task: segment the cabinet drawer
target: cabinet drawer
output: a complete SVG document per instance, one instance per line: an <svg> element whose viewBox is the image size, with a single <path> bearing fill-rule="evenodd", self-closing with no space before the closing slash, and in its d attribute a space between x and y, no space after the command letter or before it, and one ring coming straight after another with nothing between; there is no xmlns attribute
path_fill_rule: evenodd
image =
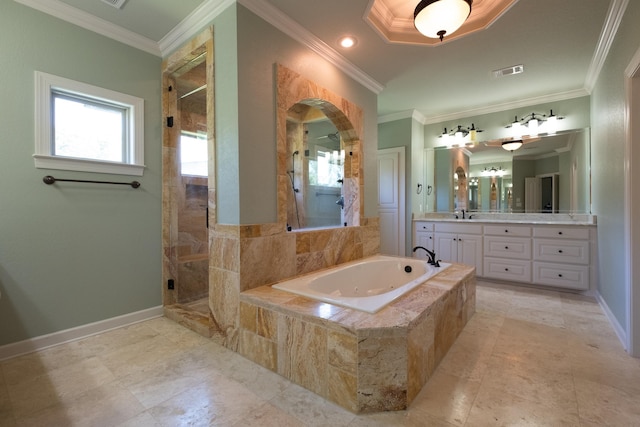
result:
<svg viewBox="0 0 640 427"><path fill-rule="evenodd" d="M478 224L473 224L463 223L463 221L458 222L442 223L435 223L435 231L438 232L454 233L459 234L482 234L482 225Z"/></svg>
<svg viewBox="0 0 640 427"><path fill-rule="evenodd" d="M434 229L434 224L429 222L420 222L416 221L415 224L415 230L416 232L425 231L433 231Z"/></svg>
<svg viewBox="0 0 640 427"><path fill-rule="evenodd" d="M530 260L531 258L531 239L524 237L508 237L486 236L484 240L484 252L485 256L494 257Z"/></svg>
<svg viewBox="0 0 640 427"><path fill-rule="evenodd" d="M523 237L527 237L531 236L531 227L527 226L516 226L508 224L502 225L484 225L484 235L508 236Z"/></svg>
<svg viewBox="0 0 640 427"><path fill-rule="evenodd" d="M536 227L534 230L534 237L549 238L585 239L585 240L589 239L589 229L582 227L574 227L568 226L566 227Z"/></svg>
<svg viewBox="0 0 640 427"><path fill-rule="evenodd" d="M580 240L548 239L534 239L534 261L545 261L565 263L583 264L588 265L590 259L589 242Z"/></svg>
<svg viewBox="0 0 640 427"><path fill-rule="evenodd" d="M553 263L533 262L533 282L537 284L583 290L589 290L589 266L555 264Z"/></svg>
<svg viewBox="0 0 640 427"><path fill-rule="evenodd" d="M483 277L531 283L531 262L529 261L506 259L501 259L485 257L484 259L483 272Z"/></svg>

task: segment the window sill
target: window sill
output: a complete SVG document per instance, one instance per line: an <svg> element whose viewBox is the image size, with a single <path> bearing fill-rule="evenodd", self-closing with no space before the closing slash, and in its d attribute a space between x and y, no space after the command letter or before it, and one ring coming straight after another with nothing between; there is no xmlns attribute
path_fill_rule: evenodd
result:
<svg viewBox="0 0 640 427"><path fill-rule="evenodd" d="M36 168L88 172L113 174L124 175L142 176L145 168L145 165L119 163L75 158L34 154L33 156Z"/></svg>

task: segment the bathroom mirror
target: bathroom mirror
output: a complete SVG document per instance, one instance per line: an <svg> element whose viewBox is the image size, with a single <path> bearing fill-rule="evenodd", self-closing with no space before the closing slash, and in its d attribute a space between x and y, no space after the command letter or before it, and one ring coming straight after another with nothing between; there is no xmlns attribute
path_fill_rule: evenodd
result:
<svg viewBox="0 0 640 427"><path fill-rule="evenodd" d="M591 213L590 186L590 130L587 128L543 136L527 142L519 149L510 153L494 142L480 142L471 147L457 148L436 147L434 156L435 180L434 190L436 194L434 212L449 212L462 209L472 212L530 213ZM465 195L461 194L459 175L455 176L452 159L464 156L469 165L465 183Z"/></svg>

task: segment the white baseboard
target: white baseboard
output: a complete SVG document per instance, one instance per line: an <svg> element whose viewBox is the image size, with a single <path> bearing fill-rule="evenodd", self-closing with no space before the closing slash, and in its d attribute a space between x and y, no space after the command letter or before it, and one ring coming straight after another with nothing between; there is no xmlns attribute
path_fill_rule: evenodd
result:
<svg viewBox="0 0 640 427"><path fill-rule="evenodd" d="M163 306L158 306L147 309L92 323L68 329L14 343L8 344L0 347L0 361L28 353L40 350L57 345L73 341L139 322L163 316Z"/></svg>
<svg viewBox="0 0 640 427"><path fill-rule="evenodd" d="M620 324L609 308L606 302L599 292L595 291L595 296L599 304L603 310L606 316L609 320L614 330L622 344L625 351L629 351L628 347L627 334L624 328Z"/></svg>

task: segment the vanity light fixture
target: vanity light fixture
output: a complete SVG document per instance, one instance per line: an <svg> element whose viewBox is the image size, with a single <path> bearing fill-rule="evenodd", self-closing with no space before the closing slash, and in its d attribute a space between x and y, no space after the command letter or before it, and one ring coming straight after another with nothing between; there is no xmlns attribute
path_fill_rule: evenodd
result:
<svg viewBox="0 0 640 427"><path fill-rule="evenodd" d="M449 132L445 127L443 133L438 136L443 139L446 146L452 147L467 146L472 146L477 144L477 133L484 131L475 127L474 123L472 123L471 127L463 127L462 125L458 125Z"/></svg>
<svg viewBox="0 0 640 427"><path fill-rule="evenodd" d="M506 173L503 171L501 166L497 168L493 166L489 168L485 167L484 171L482 171L482 175L489 176L502 176Z"/></svg>
<svg viewBox="0 0 640 427"><path fill-rule="evenodd" d="M512 128L512 136L515 138L520 138L524 135L527 135L531 137L536 137L539 133L554 134L557 130L557 120L564 118L553 114L553 110L550 110L549 116L533 112L519 119L516 115L514 121L505 128ZM527 128L526 133L523 127ZM543 123L545 124L543 129Z"/></svg>
<svg viewBox="0 0 640 427"><path fill-rule="evenodd" d="M443 41L444 36L452 34L462 26L469 16L471 12L471 7L473 0L421 0L416 7L414 11L414 25L419 32L427 37L434 38L438 38Z"/></svg>

